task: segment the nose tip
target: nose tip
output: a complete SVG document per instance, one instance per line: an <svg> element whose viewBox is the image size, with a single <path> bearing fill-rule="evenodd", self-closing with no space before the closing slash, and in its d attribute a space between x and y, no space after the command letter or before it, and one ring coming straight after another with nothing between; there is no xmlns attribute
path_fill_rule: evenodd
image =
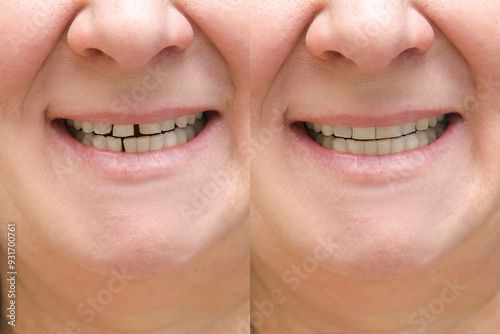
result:
<svg viewBox="0 0 500 334"><path fill-rule="evenodd" d="M171 48L181 51L187 49L193 40L193 30L188 20L174 6L165 5L165 1L109 0L107 1L95 1L87 8L80 12L70 26L68 33L68 42L73 52L85 57L91 57L101 53L113 59L121 68L131 70L144 68L150 61L164 49Z"/></svg>
<svg viewBox="0 0 500 334"><path fill-rule="evenodd" d="M434 31L425 18L412 7L402 6L389 10L386 1L380 0L362 0L358 2L350 2L340 1L327 10L319 14L312 23L307 32L306 41L307 48L312 55L324 59L330 59L333 54L339 54L350 60L363 72L383 72L397 57L410 50L419 53L424 53L434 44Z"/></svg>

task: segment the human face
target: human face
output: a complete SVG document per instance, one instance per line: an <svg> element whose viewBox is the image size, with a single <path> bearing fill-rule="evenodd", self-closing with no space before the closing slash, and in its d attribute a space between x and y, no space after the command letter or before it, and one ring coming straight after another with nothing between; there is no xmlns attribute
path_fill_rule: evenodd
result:
<svg viewBox="0 0 500 334"><path fill-rule="evenodd" d="M289 1L263 0L255 4L251 40L252 138L257 144L252 166L252 202L257 214L252 229L255 254L264 261L270 261L268 245L299 254L310 254L318 244L328 244L336 250L325 265L331 272L362 278L380 279L420 272L436 261L470 235L480 233L492 221L500 202L500 132L500 97L500 46L497 42L499 2L371 0L348 1L296 0ZM365 142L353 141L348 152L341 152L342 146L332 150L323 147L310 138L304 122L351 128L360 136L371 127L397 126L446 114L449 122L443 134L430 145L422 138L418 148L381 156L354 153Z"/></svg>
<svg viewBox="0 0 500 334"><path fill-rule="evenodd" d="M146 277L170 272L197 259L242 222L247 210L248 189L245 160L238 148L248 135L245 82L248 49L245 42L244 10L234 2L218 0L208 2L195 0L155 1L122 0L118 1L75 1L71 0L45 1L3 1L0 7L1 53L0 114L1 168L0 181L24 221L18 223L26 241L30 240L91 270L106 273L119 268L132 277ZM197 121L197 136L186 144L140 153L121 152L121 140L118 153L107 146L87 147L70 135L65 120L105 124L126 125L158 123L203 112L204 126ZM187 130L177 131L175 140L181 141Z"/></svg>

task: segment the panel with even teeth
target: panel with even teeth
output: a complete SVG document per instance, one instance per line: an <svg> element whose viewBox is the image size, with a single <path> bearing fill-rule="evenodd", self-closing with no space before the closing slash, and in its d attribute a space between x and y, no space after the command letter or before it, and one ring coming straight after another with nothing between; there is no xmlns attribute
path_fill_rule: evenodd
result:
<svg viewBox="0 0 500 334"><path fill-rule="evenodd" d="M438 139L444 132L448 123L445 115L442 115L404 124L395 126L358 128L354 127L337 127L329 125L322 125L315 123L306 122L305 125L312 139L327 149L348 153L368 155L382 155L393 154L407 151L428 146Z"/></svg>

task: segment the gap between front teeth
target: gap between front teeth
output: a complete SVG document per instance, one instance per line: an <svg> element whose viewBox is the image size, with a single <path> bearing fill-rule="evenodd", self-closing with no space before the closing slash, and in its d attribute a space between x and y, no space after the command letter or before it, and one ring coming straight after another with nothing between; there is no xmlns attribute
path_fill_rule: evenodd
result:
<svg viewBox="0 0 500 334"><path fill-rule="evenodd" d="M196 114L181 117L174 119L152 124L131 124L127 125L107 124L98 124L67 119L65 122L71 135L81 143L89 147L119 152L136 153L142 153L155 151L174 146L185 144L193 139L201 132L205 125L204 113L201 112Z"/></svg>
<svg viewBox="0 0 500 334"><path fill-rule="evenodd" d="M399 153L428 146L438 139L444 132L447 126L448 122L446 115L440 115L440 116L428 118L417 121L395 126L385 127L371 127L367 128L345 127L337 127L315 123L305 122L310 137L320 145L327 149L347 153L367 155L383 155Z"/></svg>

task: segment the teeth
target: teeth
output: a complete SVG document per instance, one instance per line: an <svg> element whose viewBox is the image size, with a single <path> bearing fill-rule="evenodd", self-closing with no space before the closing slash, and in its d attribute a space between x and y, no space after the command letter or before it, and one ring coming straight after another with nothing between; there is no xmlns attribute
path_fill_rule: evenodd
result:
<svg viewBox="0 0 500 334"><path fill-rule="evenodd" d="M194 139L196 135L195 132L194 128L191 126L187 126L185 130L186 132L187 140L188 142Z"/></svg>
<svg viewBox="0 0 500 334"><path fill-rule="evenodd" d="M177 137L175 133L171 132L168 132L164 134L164 148L167 148L178 145L177 144Z"/></svg>
<svg viewBox="0 0 500 334"><path fill-rule="evenodd" d="M83 122L81 123L83 132L87 133L88 134L92 133L94 130L94 124L92 123L87 122Z"/></svg>
<svg viewBox="0 0 500 334"><path fill-rule="evenodd" d="M205 126L206 121L203 117L203 113L199 113L153 124L130 124L126 125L114 124L96 124L88 122L83 122L75 120L65 120L69 133L80 142L86 146L93 147L103 150L132 153L141 153L160 150L178 145L182 145L192 140L202 131ZM137 127L141 135L136 136L136 131Z"/></svg>
<svg viewBox="0 0 500 334"><path fill-rule="evenodd" d="M137 152L140 153L148 152L149 151L151 139L150 136L143 136L137 138Z"/></svg>
<svg viewBox="0 0 500 334"><path fill-rule="evenodd" d="M196 119L196 115L191 115L187 116L187 124L191 125L194 124L197 118Z"/></svg>
<svg viewBox="0 0 500 334"><path fill-rule="evenodd" d="M352 137L353 139L364 140L371 140L376 139L376 128L374 127L371 127L367 128L353 128L352 133Z"/></svg>
<svg viewBox="0 0 500 334"><path fill-rule="evenodd" d="M100 135L109 134L111 131L113 126L111 125L113 124L94 124L94 131L95 133Z"/></svg>
<svg viewBox="0 0 500 334"><path fill-rule="evenodd" d="M424 119L416 122L416 129L419 130L425 130L429 128L429 119Z"/></svg>
<svg viewBox="0 0 500 334"><path fill-rule="evenodd" d="M123 140L123 145L125 149L125 152L130 153L136 153L138 152L137 145L137 138L127 138Z"/></svg>
<svg viewBox="0 0 500 334"><path fill-rule="evenodd" d="M410 123L403 124L401 129L402 135L406 135L412 133L416 131L416 122L410 122Z"/></svg>
<svg viewBox="0 0 500 334"><path fill-rule="evenodd" d="M376 138L379 139L393 138L398 137L402 135L402 126L390 126L388 127L377 127L376 130Z"/></svg>
<svg viewBox="0 0 500 334"><path fill-rule="evenodd" d="M379 140L377 141L378 151L378 155L385 155L390 154L391 150L391 139L382 139L384 140Z"/></svg>
<svg viewBox="0 0 500 334"><path fill-rule="evenodd" d="M345 139L341 138L335 138L333 141L333 149L337 151L344 152L348 152L347 149L347 142Z"/></svg>
<svg viewBox="0 0 500 334"><path fill-rule="evenodd" d="M348 139L347 141L346 139L347 145L347 151L351 153L358 154L364 154L364 143L365 142L356 140Z"/></svg>
<svg viewBox="0 0 500 334"><path fill-rule="evenodd" d="M114 125L113 128L113 136L116 137L128 137L133 136L135 132L134 129L134 125Z"/></svg>
<svg viewBox="0 0 500 334"><path fill-rule="evenodd" d="M177 140L177 145L183 145L183 144L187 143L187 135L185 129L175 129L174 132L176 134Z"/></svg>
<svg viewBox="0 0 500 334"><path fill-rule="evenodd" d="M158 134L154 136L151 136L151 139L149 151L154 151L163 149L164 143L163 134Z"/></svg>
<svg viewBox="0 0 500 334"><path fill-rule="evenodd" d="M400 138L392 139L391 142L391 154L393 154L403 152L405 151L405 138L403 137L398 137Z"/></svg>
<svg viewBox="0 0 500 334"><path fill-rule="evenodd" d="M332 136L334 133L334 127L330 125L321 125L321 129L322 133L326 136Z"/></svg>
<svg viewBox="0 0 500 334"><path fill-rule="evenodd" d="M352 128L348 127L335 127L334 129L334 133L336 137L347 138L351 138L352 134Z"/></svg>
<svg viewBox="0 0 500 334"><path fill-rule="evenodd" d="M87 133L86 135L85 133L82 142L82 144L89 147L93 147L93 138L95 135L91 133Z"/></svg>
<svg viewBox="0 0 500 334"><path fill-rule="evenodd" d="M75 119L73 126L76 130L80 130L82 129L82 125L80 121L76 121Z"/></svg>
<svg viewBox="0 0 500 334"><path fill-rule="evenodd" d="M175 127L175 121L173 120L169 120L160 123L160 127L162 131L169 131L174 129Z"/></svg>
<svg viewBox="0 0 500 334"><path fill-rule="evenodd" d="M183 116L185 117L180 117L175 119L175 121L176 125L180 128L183 128L187 126L187 116Z"/></svg>
<svg viewBox="0 0 500 334"><path fill-rule="evenodd" d="M160 123L156 123L154 124L141 124L139 125L139 129L140 133L145 135L154 134L158 134L162 132L160 125Z"/></svg>
<svg viewBox="0 0 500 334"><path fill-rule="evenodd" d="M360 128L352 127L337 127L329 125L322 125L315 123L306 122L305 126L309 131L310 136L320 145L327 149L348 153L370 155L383 155L399 153L425 147L431 144L439 138L444 132L447 126L447 118L443 115L438 116L425 119L396 126Z"/></svg>
<svg viewBox="0 0 500 334"><path fill-rule="evenodd" d="M405 143L405 151L407 151L415 149L419 147L419 140L416 134L414 133L404 137Z"/></svg>
<svg viewBox="0 0 500 334"><path fill-rule="evenodd" d="M93 147L105 150L107 149L107 144L106 137L105 137L101 135L94 135L92 143Z"/></svg>

